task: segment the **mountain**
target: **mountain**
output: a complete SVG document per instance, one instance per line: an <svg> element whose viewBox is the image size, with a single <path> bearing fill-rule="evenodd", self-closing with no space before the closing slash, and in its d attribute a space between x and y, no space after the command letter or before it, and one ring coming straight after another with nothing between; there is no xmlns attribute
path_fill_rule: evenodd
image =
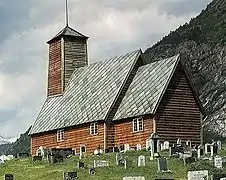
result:
<svg viewBox="0 0 226 180"><path fill-rule="evenodd" d="M11 142L1 137L0 138L0 145L7 144L11 144Z"/></svg>
<svg viewBox="0 0 226 180"><path fill-rule="evenodd" d="M187 23L175 30L151 47L147 49L144 53L148 63L154 61L180 53L182 61L191 76L191 80L197 91L203 105L207 113L208 117L205 121L206 132L210 131L214 131L222 135L226 135L225 129L226 111L226 38L226 0L213 0L196 18L192 18L189 23Z"/></svg>
<svg viewBox="0 0 226 180"><path fill-rule="evenodd" d="M30 136L28 134L31 128L31 125L26 132L20 135L20 136L16 141L15 143L14 143L5 150L5 152L6 154L15 155L20 152L23 152L30 153Z"/></svg>

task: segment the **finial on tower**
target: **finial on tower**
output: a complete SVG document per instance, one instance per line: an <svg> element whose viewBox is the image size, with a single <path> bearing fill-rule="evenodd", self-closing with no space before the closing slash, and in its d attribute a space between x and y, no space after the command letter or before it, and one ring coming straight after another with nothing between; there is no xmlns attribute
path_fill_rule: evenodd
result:
<svg viewBox="0 0 226 180"><path fill-rule="evenodd" d="M69 20L68 9L68 0L64 0L66 1L66 6L65 4L66 8L66 27L68 27Z"/></svg>

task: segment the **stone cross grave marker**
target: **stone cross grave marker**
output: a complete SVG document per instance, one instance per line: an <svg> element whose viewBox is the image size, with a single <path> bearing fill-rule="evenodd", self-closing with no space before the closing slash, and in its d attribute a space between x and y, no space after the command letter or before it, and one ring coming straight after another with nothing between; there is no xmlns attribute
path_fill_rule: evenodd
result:
<svg viewBox="0 0 226 180"><path fill-rule="evenodd" d="M223 160L222 162L222 157L215 157L214 159L214 163L215 167L220 168L222 168Z"/></svg>
<svg viewBox="0 0 226 180"><path fill-rule="evenodd" d="M208 180L208 171L206 170L202 170L204 171L188 171L188 180Z"/></svg>
<svg viewBox="0 0 226 180"><path fill-rule="evenodd" d="M138 157L138 167L143 166L145 166L145 156L141 155L139 156Z"/></svg>
<svg viewBox="0 0 226 180"><path fill-rule="evenodd" d="M94 168L99 167L105 167L109 166L109 162L104 160L94 160Z"/></svg>
<svg viewBox="0 0 226 180"><path fill-rule="evenodd" d="M146 179L142 176L140 176L134 177L136 176L132 177L134 176L130 176L128 177L123 177L123 180L144 180Z"/></svg>
<svg viewBox="0 0 226 180"><path fill-rule="evenodd" d="M141 144L137 144L136 147L137 152L138 151L141 150Z"/></svg>
<svg viewBox="0 0 226 180"><path fill-rule="evenodd" d="M14 180L14 176L11 174L5 174L4 176L4 180Z"/></svg>

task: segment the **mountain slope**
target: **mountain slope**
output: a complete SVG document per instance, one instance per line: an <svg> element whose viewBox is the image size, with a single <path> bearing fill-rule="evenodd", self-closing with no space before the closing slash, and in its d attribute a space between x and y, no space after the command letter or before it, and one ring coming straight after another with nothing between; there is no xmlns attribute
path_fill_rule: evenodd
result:
<svg viewBox="0 0 226 180"><path fill-rule="evenodd" d="M226 0L214 0L195 18L191 19L189 23L187 23L165 37L153 46L145 51L145 56L148 62L154 61L180 53L182 61L189 71L194 85L196 87L202 103L206 110L208 115L208 118L206 122L207 127L214 127L216 131L219 127L223 130L221 132L223 135L224 123L226 116L225 114L226 110L226 48Z"/></svg>

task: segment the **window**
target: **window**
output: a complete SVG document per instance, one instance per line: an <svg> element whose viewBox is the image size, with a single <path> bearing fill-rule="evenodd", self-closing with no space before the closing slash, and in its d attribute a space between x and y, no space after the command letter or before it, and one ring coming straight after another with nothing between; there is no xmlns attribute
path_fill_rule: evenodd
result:
<svg viewBox="0 0 226 180"><path fill-rule="evenodd" d="M90 126L90 134L92 135L96 135L98 131L98 123L91 123Z"/></svg>
<svg viewBox="0 0 226 180"><path fill-rule="evenodd" d="M143 131L143 119L141 118L136 118L138 119L134 119L133 122L133 132L136 132Z"/></svg>
<svg viewBox="0 0 226 180"><path fill-rule="evenodd" d="M64 141L64 130L58 130L57 133L57 141L59 142L60 141Z"/></svg>

